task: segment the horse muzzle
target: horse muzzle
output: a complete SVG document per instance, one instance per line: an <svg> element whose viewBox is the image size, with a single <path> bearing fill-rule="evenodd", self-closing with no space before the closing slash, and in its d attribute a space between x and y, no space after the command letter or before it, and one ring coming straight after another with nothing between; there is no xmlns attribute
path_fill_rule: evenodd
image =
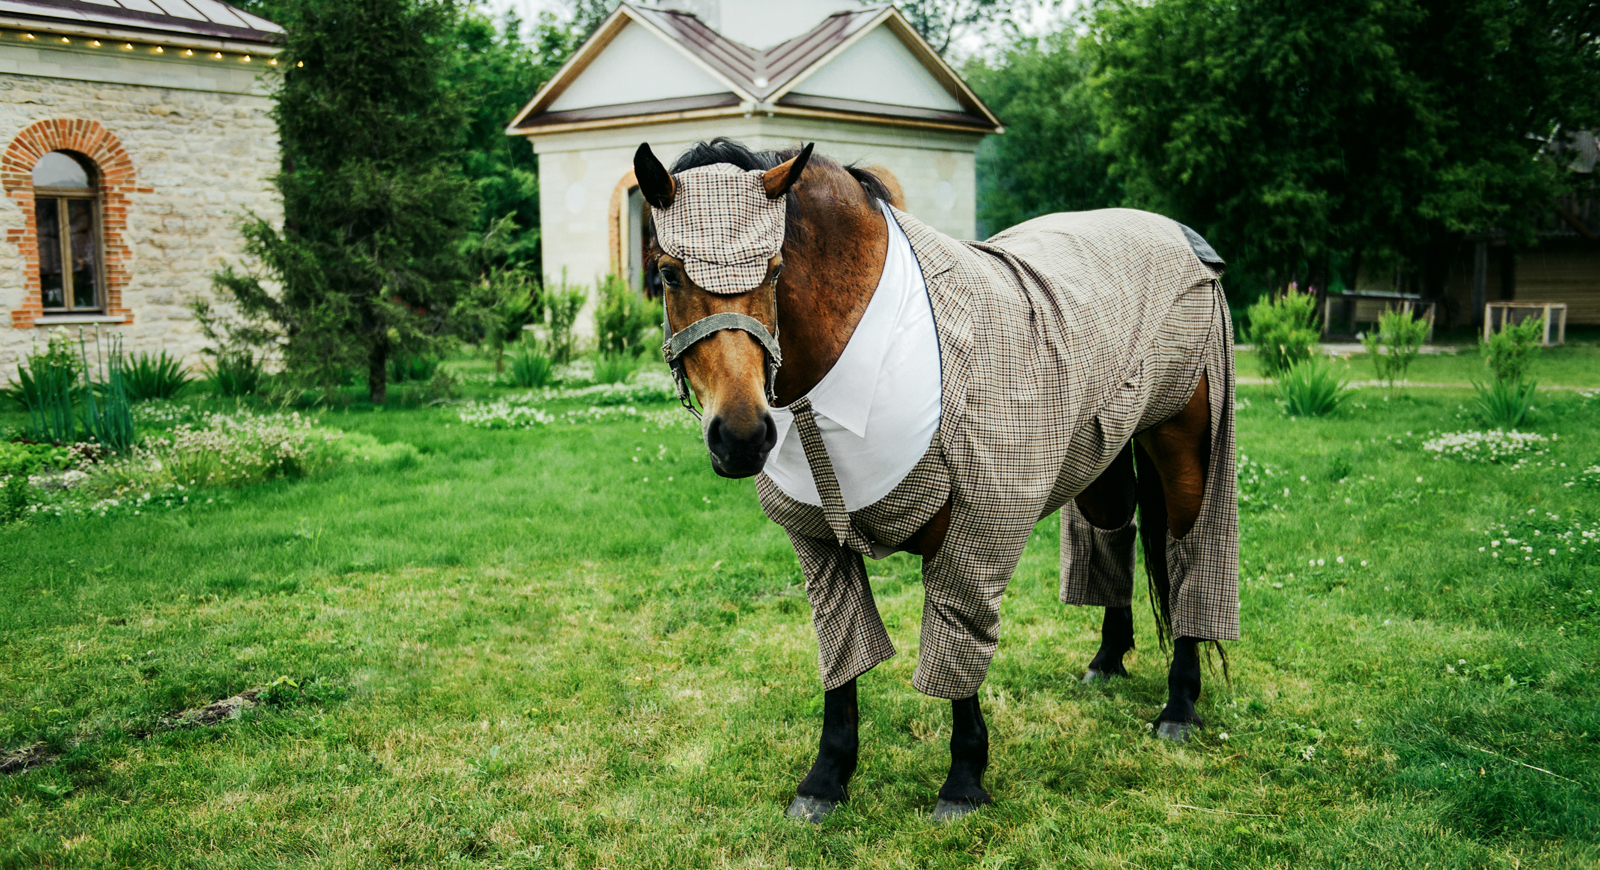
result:
<svg viewBox="0 0 1600 870"><path fill-rule="evenodd" d="M769 454L777 442L777 426L770 413L764 410L759 415L745 421L737 421L720 413L710 416L705 428L705 439L711 458L713 469L720 476L737 479L753 476L761 471Z"/></svg>

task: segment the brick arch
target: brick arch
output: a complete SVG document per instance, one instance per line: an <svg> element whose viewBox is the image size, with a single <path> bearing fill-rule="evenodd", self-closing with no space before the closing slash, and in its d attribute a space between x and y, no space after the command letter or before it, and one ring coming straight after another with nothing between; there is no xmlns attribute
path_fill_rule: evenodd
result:
<svg viewBox="0 0 1600 870"><path fill-rule="evenodd" d="M6 241L16 244L24 262L24 300L11 314L13 328L33 327L43 314L39 277L38 244L32 176L33 165L46 153L59 150L76 152L95 163L100 202L106 315L122 317L124 323L132 323L132 312L123 307L123 292L131 280L131 252L125 240L131 194L152 192L149 188L137 188L133 162L116 136L96 121L81 119L46 119L27 126L14 137L0 158L0 188L18 204L24 215L24 227L6 229Z"/></svg>

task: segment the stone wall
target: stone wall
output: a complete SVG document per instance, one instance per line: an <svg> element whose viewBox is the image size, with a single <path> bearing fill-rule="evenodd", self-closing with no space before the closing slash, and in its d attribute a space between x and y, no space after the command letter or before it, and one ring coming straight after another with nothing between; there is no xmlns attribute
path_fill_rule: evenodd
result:
<svg viewBox="0 0 1600 870"><path fill-rule="evenodd" d="M120 332L129 351L165 349L197 369L204 342L186 304L192 296L210 296L210 272L240 260L239 217L249 210L276 221L282 211L268 180L279 169L276 129L253 73L226 79L227 91L117 83L16 73L12 64L0 64L0 149L14 145L21 133L54 127L39 121L92 121L116 139L131 166L133 182L123 185L125 215L106 214L107 228L120 232L121 308L126 323L85 325ZM9 379L34 342L44 343L46 329L65 328L75 336L79 326L13 325L28 322L29 284L36 286L37 276L28 274L31 198L8 189L0 204L0 378ZM182 81L183 66L163 66L168 81ZM218 71L205 69L204 84L218 82Z"/></svg>

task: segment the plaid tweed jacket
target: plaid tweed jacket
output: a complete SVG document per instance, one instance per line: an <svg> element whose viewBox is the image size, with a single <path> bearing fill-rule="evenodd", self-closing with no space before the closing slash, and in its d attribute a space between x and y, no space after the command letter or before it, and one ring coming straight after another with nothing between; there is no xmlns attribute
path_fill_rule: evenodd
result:
<svg viewBox="0 0 1600 870"><path fill-rule="evenodd" d="M980 243L954 241L895 209L925 277L939 337L943 380L940 431L920 463L886 498L848 515L847 534L841 500L832 525L827 510L790 499L764 473L756 479L763 508L791 537L805 575L819 642L819 664L825 689L837 688L895 654L868 587L862 552L901 545L949 500L953 509L947 537L935 558L923 560L925 603L915 687L928 695L954 699L972 696L985 677L998 641L1000 599L1036 522L1063 506L1061 599L1067 603L1125 607L1132 599L1134 527L1100 531L1086 521L1071 500L1105 469L1135 434L1170 417L1186 404L1204 371L1209 374L1212 436L1207 485L1200 516L1189 535L1167 541L1174 635L1230 641L1238 637L1237 561L1238 543L1233 422L1234 384L1231 323L1216 275L1198 256L1183 227L1168 219L1140 211L1116 209L1042 216ZM824 449L799 400L792 407L820 490L838 490Z"/></svg>

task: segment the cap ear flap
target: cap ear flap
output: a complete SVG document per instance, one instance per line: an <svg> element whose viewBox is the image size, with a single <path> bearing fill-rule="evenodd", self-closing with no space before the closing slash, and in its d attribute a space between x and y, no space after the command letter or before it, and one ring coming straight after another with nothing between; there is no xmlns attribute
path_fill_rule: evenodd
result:
<svg viewBox="0 0 1600 870"><path fill-rule="evenodd" d="M800 177L808 161L814 147L814 143L807 143L797 156L765 172L762 181L763 186L769 198L775 200L785 195Z"/></svg>
<svg viewBox="0 0 1600 870"><path fill-rule="evenodd" d="M643 198L653 207L664 210L671 207L675 197L675 182L672 176L655 156L647 143L642 143L637 150L634 159L634 172Z"/></svg>

